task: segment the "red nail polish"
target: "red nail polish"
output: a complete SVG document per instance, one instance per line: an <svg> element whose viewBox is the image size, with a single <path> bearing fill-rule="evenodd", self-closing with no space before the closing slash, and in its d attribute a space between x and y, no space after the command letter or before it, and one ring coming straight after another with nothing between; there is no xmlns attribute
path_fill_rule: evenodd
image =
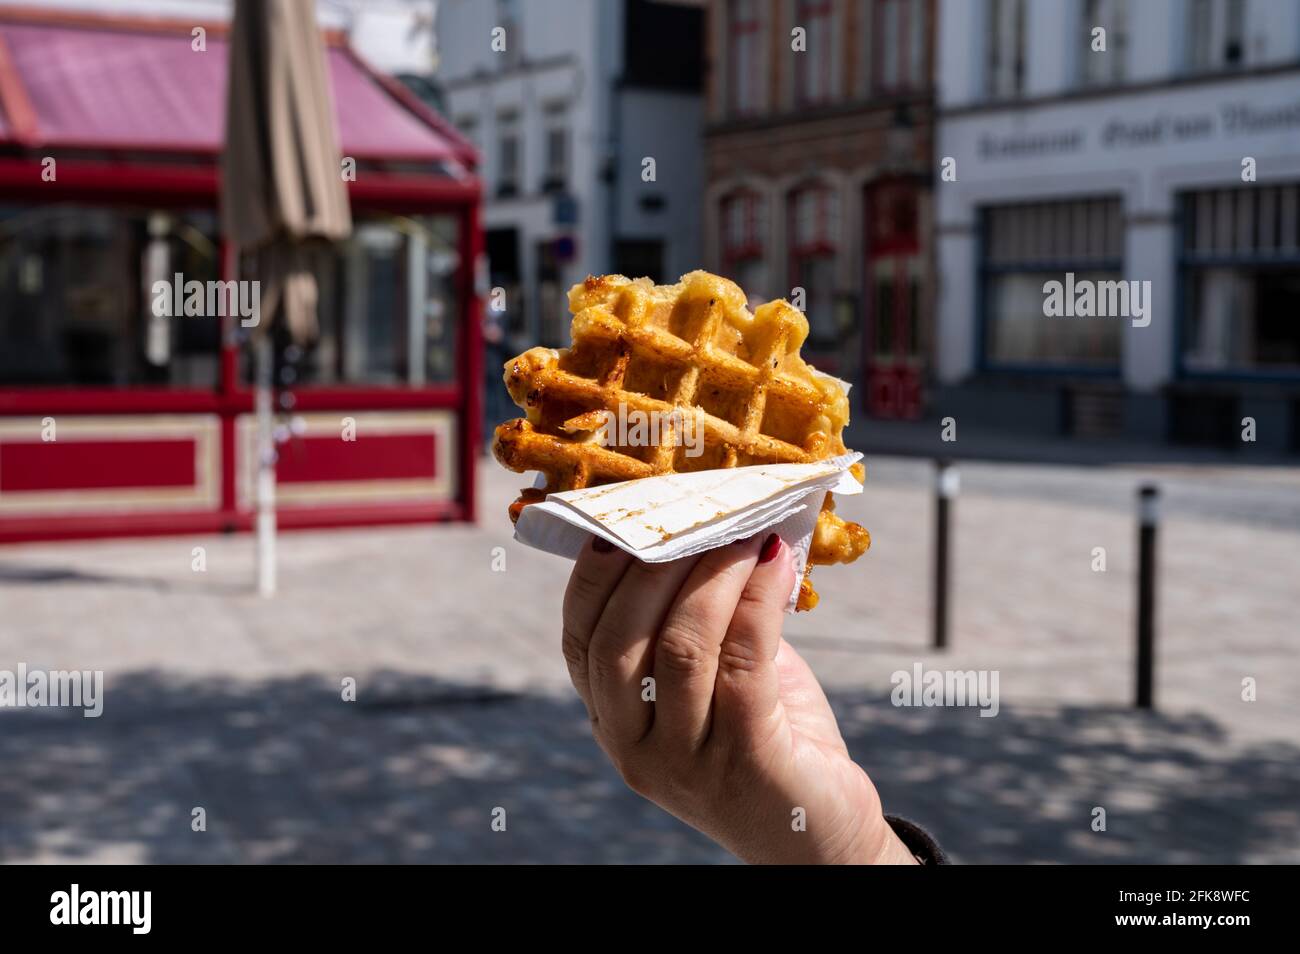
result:
<svg viewBox="0 0 1300 954"><path fill-rule="evenodd" d="M769 562L775 558L780 550L781 546L781 538L775 533L770 533L762 545L758 562L760 564Z"/></svg>
<svg viewBox="0 0 1300 954"><path fill-rule="evenodd" d="M614 550L614 544L602 537L594 536L592 544L592 551L599 553L606 553Z"/></svg>

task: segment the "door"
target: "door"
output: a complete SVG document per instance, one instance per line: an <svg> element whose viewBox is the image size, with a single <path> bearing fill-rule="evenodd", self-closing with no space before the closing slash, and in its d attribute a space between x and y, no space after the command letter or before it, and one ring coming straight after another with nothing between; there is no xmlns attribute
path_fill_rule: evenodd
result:
<svg viewBox="0 0 1300 954"><path fill-rule="evenodd" d="M875 418L915 419L921 416L924 367L922 344L922 294L923 261L919 239L919 190L910 182L889 180L869 186L865 201L866 217L866 305L864 347L866 411Z"/></svg>

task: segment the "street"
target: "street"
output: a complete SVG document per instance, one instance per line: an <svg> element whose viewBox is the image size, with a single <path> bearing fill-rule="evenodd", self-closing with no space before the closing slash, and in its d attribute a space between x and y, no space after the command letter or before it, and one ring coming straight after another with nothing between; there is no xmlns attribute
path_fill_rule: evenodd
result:
<svg viewBox="0 0 1300 954"><path fill-rule="evenodd" d="M481 524L300 532L280 537L280 595L266 603L253 594L253 541L245 535L8 546L0 551L0 668L104 670L104 714L95 720L69 710L0 710L0 860L200 862L714 862L728 855L626 789L595 746L559 655L559 612L567 562L514 544L504 509L525 480L486 461L480 471ZM887 809L927 825L958 860L972 862L1300 862L1300 656L1296 653L1300 535L1296 472L1260 468L1092 467L966 463L955 513L952 649L944 655L929 650L932 469L924 460L868 457L867 491L838 508L870 529L874 545L858 564L816 571L822 605L789 621L786 635L823 680L853 754L877 782ZM1155 714L1133 711L1135 487L1151 479L1166 488L1167 516L1161 527ZM894 707L890 676L920 663L928 669L997 670L1001 706L992 719L971 708ZM1257 698L1243 702L1243 678L1256 680ZM1096 807L1106 809L1106 831L1092 830ZM343 700L347 678L356 679L356 702ZM202 808L207 830L192 831L195 808ZM505 831L493 830L494 809L504 809ZM194 571L198 546L207 570Z"/></svg>

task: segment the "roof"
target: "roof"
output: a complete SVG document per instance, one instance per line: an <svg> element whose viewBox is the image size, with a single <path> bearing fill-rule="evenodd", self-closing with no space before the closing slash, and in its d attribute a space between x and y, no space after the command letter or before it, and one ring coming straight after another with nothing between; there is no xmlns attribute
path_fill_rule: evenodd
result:
<svg viewBox="0 0 1300 954"><path fill-rule="evenodd" d="M206 51L192 49L192 22L9 9L0 10L0 143L16 143L27 149L73 149L220 154L223 139L228 48L226 23L206 25ZM472 146L446 122L397 82L369 68L336 33L326 31L326 55L341 153L359 160L432 163L447 162L472 167L478 162Z"/></svg>

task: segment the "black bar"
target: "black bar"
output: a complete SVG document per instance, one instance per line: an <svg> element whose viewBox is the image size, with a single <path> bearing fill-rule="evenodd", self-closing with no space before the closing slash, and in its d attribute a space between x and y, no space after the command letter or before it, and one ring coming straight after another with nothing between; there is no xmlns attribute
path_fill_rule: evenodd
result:
<svg viewBox="0 0 1300 954"><path fill-rule="evenodd" d="M1141 709L1154 709L1154 676L1156 593L1156 540L1159 493L1155 486L1147 485L1139 490L1139 543L1136 672L1136 706Z"/></svg>
<svg viewBox="0 0 1300 954"><path fill-rule="evenodd" d="M950 559L949 536L951 499L955 491L956 471L951 461L940 459L936 462L934 601L934 616L933 647L937 650L944 650L948 647L949 624L948 602L950 582Z"/></svg>
<svg viewBox="0 0 1300 954"><path fill-rule="evenodd" d="M65 865L0 868L7 948L21 950L16 941L96 947L151 937L162 943L202 938L247 949L251 934L275 940L373 946L376 923L415 930L427 925L431 891L424 871L409 867L236 865L161 867L80 866ZM936 908L952 923L977 923L995 911L1017 934L1056 935L1066 921L1072 937L1173 937L1207 933L1204 925L1160 925L1165 916L1244 915L1249 921L1213 925L1208 931L1228 950L1244 930L1285 923L1293 912L1294 876L1285 865L1232 867L1181 866L1176 870L1146 865L1100 865L994 866L973 864L916 869L905 877L886 867L811 866L800 871L799 879L855 891L865 884L889 913L872 927L886 940L914 941L917 925L934 921ZM634 891L653 891L663 883L654 864L603 868L595 881L581 866L558 865L543 873L533 866L455 866L437 890L437 903L455 906L455 917L479 923L501 915L496 887L515 884L514 922L533 923L553 913L540 887L570 882L575 892L604 907L617 907ZM148 934L140 934L120 915L115 923L90 924L79 915L77 924L56 923L60 894L71 895L75 883L79 899L92 892L150 892ZM740 868L720 879L701 864L674 869L680 882L699 877L700 894L749 904L760 881L779 891L790 875L779 866ZM760 919L728 926L728 931L758 940L767 927ZM320 911L365 911L366 917L322 917ZM1135 916L1155 916L1154 924L1129 920Z"/></svg>

